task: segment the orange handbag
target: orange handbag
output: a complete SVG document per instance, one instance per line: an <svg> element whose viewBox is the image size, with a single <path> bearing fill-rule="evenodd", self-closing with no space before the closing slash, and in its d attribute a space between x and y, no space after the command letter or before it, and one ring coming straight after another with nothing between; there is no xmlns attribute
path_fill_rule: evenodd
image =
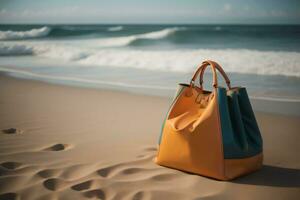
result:
<svg viewBox="0 0 300 200"><path fill-rule="evenodd" d="M245 87L231 87L229 78L219 64L213 61L208 60L203 62L192 77L190 84L179 84L178 90L171 106L164 121L159 142L159 146L155 162L160 165L205 176L221 180L230 180L242 175L258 170L262 166L263 156L262 139ZM209 65L212 69L213 79L213 91L207 91L203 89L203 75L205 70ZM217 76L217 69L225 80L227 85L227 89L219 86ZM200 75L200 87L195 86L195 80Z"/></svg>

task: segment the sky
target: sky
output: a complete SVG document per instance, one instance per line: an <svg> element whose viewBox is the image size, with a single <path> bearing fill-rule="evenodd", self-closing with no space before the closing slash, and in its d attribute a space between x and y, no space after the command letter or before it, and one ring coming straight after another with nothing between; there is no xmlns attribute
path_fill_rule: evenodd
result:
<svg viewBox="0 0 300 200"><path fill-rule="evenodd" d="M61 23L84 24L181 24L300 24L300 0L0 0L0 24L31 24L42 23L57 24Z"/></svg>

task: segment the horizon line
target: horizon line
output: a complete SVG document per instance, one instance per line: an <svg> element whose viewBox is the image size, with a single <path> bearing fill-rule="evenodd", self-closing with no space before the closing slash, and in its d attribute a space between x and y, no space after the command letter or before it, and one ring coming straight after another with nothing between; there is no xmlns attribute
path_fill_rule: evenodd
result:
<svg viewBox="0 0 300 200"><path fill-rule="evenodd" d="M0 25L300 25L300 23L72 23L74 22L66 23L44 23L40 22L38 23L0 23Z"/></svg>

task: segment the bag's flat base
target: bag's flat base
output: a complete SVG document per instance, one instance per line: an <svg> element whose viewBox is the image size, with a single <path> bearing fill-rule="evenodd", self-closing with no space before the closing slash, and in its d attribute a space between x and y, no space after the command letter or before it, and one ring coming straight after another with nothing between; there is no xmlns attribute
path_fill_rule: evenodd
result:
<svg viewBox="0 0 300 200"><path fill-rule="evenodd" d="M201 173L201 170L195 172L191 170L187 169L181 169L177 167L173 166L170 166L162 161L158 161L156 156L154 160L155 163L162 166L170 168L193 174L195 174L203 176L217 180L226 181L232 180L238 177L240 177L256 171L260 169L262 167L263 159L263 153L261 153L254 156L246 158L238 159L224 159L224 175L222 176L211 176L204 173Z"/></svg>
<svg viewBox="0 0 300 200"><path fill-rule="evenodd" d="M228 181L229 180L230 180L240 176L245 175L260 169L262 167L263 161L263 153L261 153L254 156L246 158L240 159L226 159L224 160L225 170L225 175Z"/></svg>

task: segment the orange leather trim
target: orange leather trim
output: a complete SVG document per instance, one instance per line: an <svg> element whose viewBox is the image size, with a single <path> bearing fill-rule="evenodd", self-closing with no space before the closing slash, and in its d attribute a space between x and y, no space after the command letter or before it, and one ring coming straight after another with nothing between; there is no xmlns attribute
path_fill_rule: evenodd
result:
<svg viewBox="0 0 300 200"><path fill-rule="evenodd" d="M158 154L156 160L157 164L190 172L214 178L223 180L225 175L224 172L224 160L221 134L219 124L218 105L216 95L213 95L212 98L205 109L199 109L199 104L194 103L198 93L194 88L186 87L181 95L178 99L169 115L163 130L163 134ZM193 122L195 116L194 112L198 112L197 122L195 126L183 127L190 124L187 121L187 115L184 115L184 122L179 124L174 124L174 117L178 116L186 112L188 108L193 114L189 116L191 121ZM192 93L192 96L188 95L188 96L184 93Z"/></svg>
<svg viewBox="0 0 300 200"><path fill-rule="evenodd" d="M263 159L263 154L261 153L259 154L248 158L238 159L225 159L225 163L224 161L225 167L225 175L224 180L230 180L242 175L245 175L252 172L257 170L261 168L262 167Z"/></svg>

